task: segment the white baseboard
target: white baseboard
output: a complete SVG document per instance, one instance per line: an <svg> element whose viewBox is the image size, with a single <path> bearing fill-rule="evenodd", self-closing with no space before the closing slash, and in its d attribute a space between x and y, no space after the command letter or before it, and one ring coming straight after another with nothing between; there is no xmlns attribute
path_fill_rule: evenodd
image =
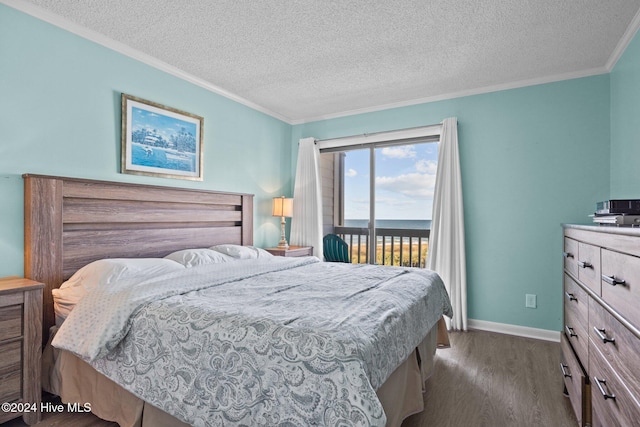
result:
<svg viewBox="0 0 640 427"><path fill-rule="evenodd" d="M481 330L486 331L537 339L556 342L560 342L560 331L553 331L522 326L498 323L487 321L471 319L468 319L468 325L469 329Z"/></svg>

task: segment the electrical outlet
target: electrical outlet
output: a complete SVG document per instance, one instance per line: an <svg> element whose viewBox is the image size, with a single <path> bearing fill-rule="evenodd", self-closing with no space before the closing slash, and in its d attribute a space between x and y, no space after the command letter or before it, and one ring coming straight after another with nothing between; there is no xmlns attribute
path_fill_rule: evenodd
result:
<svg viewBox="0 0 640 427"><path fill-rule="evenodd" d="M526 294L526 298L525 307L528 308L537 308L537 298L535 294Z"/></svg>

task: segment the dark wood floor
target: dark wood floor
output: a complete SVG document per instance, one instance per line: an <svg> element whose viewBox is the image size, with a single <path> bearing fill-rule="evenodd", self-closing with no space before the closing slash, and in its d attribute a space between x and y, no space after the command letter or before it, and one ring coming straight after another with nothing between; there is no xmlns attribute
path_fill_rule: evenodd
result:
<svg viewBox="0 0 640 427"><path fill-rule="evenodd" d="M561 427L577 425L577 421L571 410L569 400L563 396L562 378L559 371L560 355L560 344L481 331L473 331L464 333L450 333L452 348L437 351L435 375L427 382L427 391L425 395L425 410L405 420L402 427L451 427L472 426L476 427L545 426ZM43 414L43 421L36 426L45 427L112 427L116 424L103 421L90 414ZM20 419L8 422L1 427L22 427L26 425Z"/></svg>
<svg viewBox="0 0 640 427"><path fill-rule="evenodd" d="M448 427L471 426L477 427L538 426L551 426L556 427L577 426L578 422L573 413L568 398L563 396L563 383L560 371L560 350L559 343L550 342L479 331L464 333L450 333L452 348L437 351L435 374L427 382L427 391L425 395L425 410L405 420L402 427Z"/></svg>

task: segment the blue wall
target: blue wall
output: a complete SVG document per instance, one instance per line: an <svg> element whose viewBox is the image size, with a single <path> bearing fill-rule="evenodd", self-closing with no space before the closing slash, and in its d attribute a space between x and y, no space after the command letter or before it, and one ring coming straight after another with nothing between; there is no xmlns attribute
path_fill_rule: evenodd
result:
<svg viewBox="0 0 640 427"><path fill-rule="evenodd" d="M456 116L458 123L467 252L468 284L468 317L473 319L560 331L562 324L562 233L561 224L571 222L586 223L597 201L609 196L609 75L598 76L460 98L298 125L293 129L294 156L298 138L311 136L320 139L440 123L444 118ZM524 308L526 293L538 294L538 309Z"/></svg>
<svg viewBox="0 0 640 427"><path fill-rule="evenodd" d="M279 241L279 220L270 216L270 198L275 195L291 195L299 137L326 138L433 124L452 116L458 116L467 245L469 318L553 330L561 328L561 226L565 222L586 223L596 201L612 197L639 197L640 170L637 166L640 128L640 40L636 36L611 74L436 102L292 126L5 6L0 4L0 264L0 276L23 273L23 172L250 193L256 193L255 244L263 246ZM195 182L120 174L120 96L122 92L204 116L204 182ZM538 294L538 309L524 309L525 293Z"/></svg>
<svg viewBox="0 0 640 427"><path fill-rule="evenodd" d="M153 68L6 6L0 5L0 197L0 276L23 274L23 173L31 173L160 185L255 193L255 244L273 246L279 239L279 219L271 217L271 197L283 194L290 195L290 152L291 126L285 123ZM200 182L120 174L120 96L122 92L196 114L204 117L204 180Z"/></svg>
<svg viewBox="0 0 640 427"><path fill-rule="evenodd" d="M611 73L611 193L611 198L621 198L640 199L640 35L636 34Z"/></svg>

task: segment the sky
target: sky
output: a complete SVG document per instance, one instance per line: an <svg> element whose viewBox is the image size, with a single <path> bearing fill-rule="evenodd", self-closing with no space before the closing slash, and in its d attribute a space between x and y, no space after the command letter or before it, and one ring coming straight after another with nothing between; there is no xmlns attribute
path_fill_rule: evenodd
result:
<svg viewBox="0 0 640 427"><path fill-rule="evenodd" d="M376 219L432 219L432 204L437 163L437 142L426 143L380 148L375 149L375 157ZM369 217L369 149L346 152L345 163L345 219L365 219Z"/></svg>
<svg viewBox="0 0 640 427"><path fill-rule="evenodd" d="M132 130L143 129L150 129L155 130L157 134L161 135L165 140L170 141L172 135L180 132L183 128L188 132L197 137L196 130L196 124L172 116L170 111L165 114L161 114L148 110L132 107Z"/></svg>

